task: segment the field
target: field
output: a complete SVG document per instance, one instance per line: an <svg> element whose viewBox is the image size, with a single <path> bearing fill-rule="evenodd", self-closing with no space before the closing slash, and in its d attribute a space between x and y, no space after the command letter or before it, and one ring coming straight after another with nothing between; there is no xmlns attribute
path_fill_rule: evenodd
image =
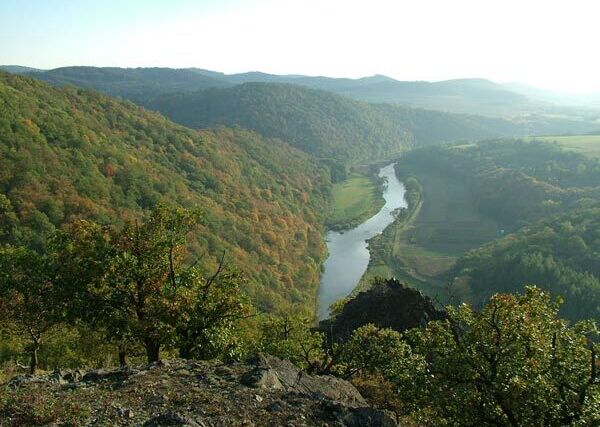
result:
<svg viewBox="0 0 600 427"><path fill-rule="evenodd" d="M553 136L531 137L531 140L540 141L544 141L557 144L569 151L573 151L591 158L600 158L600 135L576 135L572 136Z"/></svg>
<svg viewBox="0 0 600 427"><path fill-rule="evenodd" d="M375 177L371 177L356 174L342 182L334 184L333 191L333 210L327 222L328 227L332 229L346 229L351 228L361 223L378 212L385 203L381 190L377 184Z"/></svg>
<svg viewBox="0 0 600 427"><path fill-rule="evenodd" d="M409 221L397 221L386 229L383 233L370 241L372 260L360 285L365 286L369 279L376 275L393 276L418 288L433 296L437 296L442 299L447 276L459 256L468 251L498 237L498 225L492 220L482 216L477 212L474 201L466 188L457 182L432 170L416 169L408 172L417 178L423 188L422 203Z"/></svg>

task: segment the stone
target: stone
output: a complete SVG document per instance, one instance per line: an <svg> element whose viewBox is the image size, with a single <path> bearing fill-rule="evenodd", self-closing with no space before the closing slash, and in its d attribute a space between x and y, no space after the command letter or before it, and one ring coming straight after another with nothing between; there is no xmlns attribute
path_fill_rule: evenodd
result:
<svg viewBox="0 0 600 427"><path fill-rule="evenodd" d="M162 414L147 421L142 425L145 427L152 427L175 426L202 427L207 427L203 422L198 420L194 420L190 417L184 414L169 411Z"/></svg>
<svg viewBox="0 0 600 427"><path fill-rule="evenodd" d="M241 382L245 385L256 388L279 390L338 401L350 406L363 406L367 403L354 386L347 381L331 376L313 376L302 371L289 361L265 354L260 354L251 360L257 366L242 376Z"/></svg>

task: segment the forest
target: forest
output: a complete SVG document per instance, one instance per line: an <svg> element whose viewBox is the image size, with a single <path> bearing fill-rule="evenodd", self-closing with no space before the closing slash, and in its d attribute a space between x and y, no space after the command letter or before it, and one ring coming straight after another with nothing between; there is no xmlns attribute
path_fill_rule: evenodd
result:
<svg viewBox="0 0 600 427"><path fill-rule="evenodd" d="M173 124L160 115L149 112L128 102L119 101L90 91L74 88L56 89L30 78L0 72L0 242L25 246L43 252L49 235L56 229L77 219L89 219L103 224L118 225L137 217L158 203L187 207L198 207L203 210L203 223L191 244L195 255L206 254L201 263L214 267L223 251L249 274L249 295L267 309L272 310L295 304L311 311L325 251L322 235L324 217L328 212L331 184L328 170L312 161L307 155L279 141L270 140L243 129L222 129L214 131L195 131Z"/></svg>
<svg viewBox="0 0 600 427"><path fill-rule="evenodd" d="M600 200L600 159L569 151L551 142L514 140L484 141L472 144L426 147L408 152L397 164L397 172L412 189L418 182L417 193L409 190L409 201L424 198L423 207L414 218L400 217L393 226L371 242L374 256L366 278L389 269L397 275L404 275L417 286L445 301L466 301L478 308L496 292L513 292L522 290L525 284L535 284L566 300L560 314L572 320L599 318L600 296L597 220ZM438 283L437 289L431 283Z"/></svg>

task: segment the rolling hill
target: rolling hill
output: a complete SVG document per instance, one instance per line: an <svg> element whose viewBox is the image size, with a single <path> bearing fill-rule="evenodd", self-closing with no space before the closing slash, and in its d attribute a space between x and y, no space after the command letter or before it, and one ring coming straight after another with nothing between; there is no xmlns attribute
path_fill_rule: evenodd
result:
<svg viewBox="0 0 600 427"><path fill-rule="evenodd" d="M370 161L388 158L409 148L446 142L469 141L505 136L518 136L540 133L545 134L560 129L564 131L571 129L589 128L589 124L557 120L538 119L532 120L513 120L409 108L391 104L375 104L358 101L326 91L311 89L296 85L273 83L244 83L236 86L160 96L147 105L151 108L157 110L179 123L196 128L220 126L239 126L254 130L266 136L280 138L309 153L321 157L347 161Z"/></svg>
<svg viewBox="0 0 600 427"><path fill-rule="evenodd" d="M87 218L107 224L119 224L122 219L136 217L156 203L202 208L203 223L193 242L193 252L197 255L205 252L209 255L203 258L207 268L213 268L217 256L225 249L229 260L248 274L249 280L246 290L253 300L266 309L283 309L290 304L298 304L312 310L325 248L322 236L322 224L327 213L330 188L329 173L302 152L276 140L268 140L250 131L239 129L221 129L214 131L195 131L175 124L158 114L150 112L129 102L120 101L88 90L73 88L54 88L34 79L0 72L0 243L23 244L43 250L45 238L56 228L78 218Z"/></svg>
<svg viewBox="0 0 600 427"><path fill-rule="evenodd" d="M285 83L333 92L362 101L403 105L408 107L429 109L450 112L508 118L526 117L543 118L547 120L561 119L567 122L582 121L594 122L599 116L598 111L591 108L599 106L585 97L574 97L556 96L545 91L516 84L501 84L478 78L463 78L436 82L420 81L399 81L383 75L377 75L355 79L296 75L279 75L257 72L230 74L202 69L87 67L88 66L64 67L51 70L40 70L17 66L0 66L5 71L27 74L55 85L72 85L94 88L114 96L119 96L139 102L145 102L160 94L186 92L214 87L226 87L246 83Z"/></svg>
<svg viewBox="0 0 600 427"><path fill-rule="evenodd" d="M106 94L129 99L137 103L144 103L161 94L183 91L190 91L229 85L220 79L205 75L185 69L155 68L126 68L77 66L73 67L64 67L42 72L37 71L24 73L29 76L37 78L50 84L60 86L69 85L95 89Z"/></svg>

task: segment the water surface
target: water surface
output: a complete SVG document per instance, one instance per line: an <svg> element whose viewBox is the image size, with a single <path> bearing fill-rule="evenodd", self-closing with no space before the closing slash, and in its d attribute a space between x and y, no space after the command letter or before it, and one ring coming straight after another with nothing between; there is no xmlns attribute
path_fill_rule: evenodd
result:
<svg viewBox="0 0 600 427"><path fill-rule="evenodd" d="M353 229L343 232L329 231L326 237L329 256L324 264L324 273L322 277L318 293L318 318L323 319L329 316L329 306L334 302L350 294L356 286L368 266L370 255L367 249L367 240L382 232L394 220L393 211L398 208L406 207L404 196L405 190L403 185L395 176L393 163L380 169L379 176L387 178L387 186L382 193L386 203L377 214Z"/></svg>

